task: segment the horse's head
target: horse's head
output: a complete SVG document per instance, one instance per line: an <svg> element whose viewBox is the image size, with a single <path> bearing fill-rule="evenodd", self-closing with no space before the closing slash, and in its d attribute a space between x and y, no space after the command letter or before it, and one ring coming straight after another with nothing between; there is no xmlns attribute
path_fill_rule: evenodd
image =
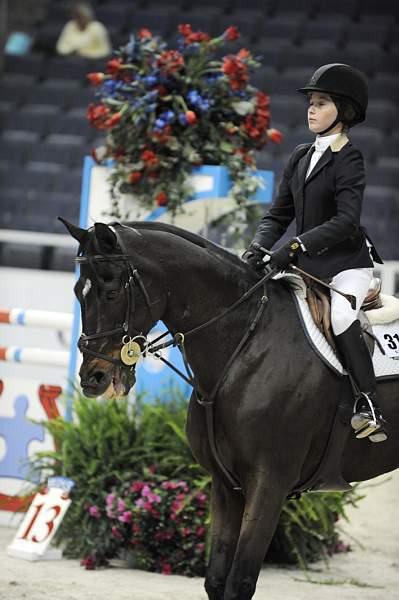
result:
<svg viewBox="0 0 399 600"><path fill-rule="evenodd" d="M95 397L105 393L126 394L135 383L135 365L144 346L147 333L162 316L166 302L166 295L162 293L162 284L156 276L156 269L150 269L151 263L143 252L144 245L139 233L121 225L109 226L99 222L87 230L79 228L61 219L70 233L80 243L77 261L80 266L80 276L74 289L81 307L82 325L82 333L78 345L84 356L80 372L81 385L85 395ZM139 250L134 263L131 254L132 237Z"/></svg>

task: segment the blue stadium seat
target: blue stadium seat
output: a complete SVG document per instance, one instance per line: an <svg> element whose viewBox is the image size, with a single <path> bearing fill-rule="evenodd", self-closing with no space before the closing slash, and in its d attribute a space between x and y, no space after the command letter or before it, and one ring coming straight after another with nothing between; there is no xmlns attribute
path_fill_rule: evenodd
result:
<svg viewBox="0 0 399 600"><path fill-rule="evenodd" d="M6 55L4 61L4 72L6 73L21 74L26 75L28 74L37 78L41 77L45 63L44 54L33 52L29 54L20 56L16 55Z"/></svg>
<svg viewBox="0 0 399 600"><path fill-rule="evenodd" d="M261 61L264 66L271 68L277 71L287 67L286 57L288 50L291 46L286 40L282 39L269 40L266 38L260 38L257 44L254 48L254 54L261 56Z"/></svg>
<svg viewBox="0 0 399 600"><path fill-rule="evenodd" d="M86 90L81 90L77 93L73 88L57 86L56 87L44 86L42 85L31 89L27 99L30 104L56 106L60 108L66 108L72 101L75 98Z"/></svg>
<svg viewBox="0 0 399 600"><path fill-rule="evenodd" d="M153 34L167 36L173 26L174 10L169 8L161 7L155 7L146 11L142 10L138 10L134 7L127 15L126 30L128 32L136 32L143 28L147 28L151 30ZM177 20L179 24L182 18L181 16Z"/></svg>
<svg viewBox="0 0 399 600"><path fill-rule="evenodd" d="M350 41L350 43L365 42L371 40L375 43L384 48L388 46L390 39L390 33L392 28L391 24L366 23L358 22L352 22L346 30L346 41Z"/></svg>
<svg viewBox="0 0 399 600"><path fill-rule="evenodd" d="M67 134L81 137L86 140L94 136L94 129L90 125L84 114L76 114L69 112L62 112L58 119L54 120L48 130L52 134Z"/></svg>
<svg viewBox="0 0 399 600"><path fill-rule="evenodd" d="M108 30L114 29L120 31L121 31L126 27L128 12L128 4L121 4L113 3L111 4L107 4L104 6L99 6L96 11L96 16L97 20L104 24Z"/></svg>
<svg viewBox="0 0 399 600"><path fill-rule="evenodd" d="M350 130L350 138L354 145L358 147L366 160L375 160L377 152L377 148L381 140L382 136L381 132L377 129L359 125Z"/></svg>
<svg viewBox="0 0 399 600"><path fill-rule="evenodd" d="M296 15L278 15L274 18L270 17L258 21L258 37L259 35L264 39L271 41L277 39L285 41L292 44L296 44L302 37L306 20L303 14Z"/></svg>
<svg viewBox="0 0 399 600"><path fill-rule="evenodd" d="M331 18L332 19L338 15L345 15L350 18L354 18L359 16L359 0L335 0L332 3L331 0L319 0L316 4L314 9L319 19Z"/></svg>
<svg viewBox="0 0 399 600"><path fill-rule="evenodd" d="M305 122L307 111L307 106L305 98L297 98L291 95L274 95L272 99L273 103L273 107L272 112L274 121L281 123L288 127L292 127Z"/></svg>
<svg viewBox="0 0 399 600"><path fill-rule="evenodd" d="M305 2L300 3L296 0L269 0L267 4L267 11L271 13L279 16L283 14L292 13L297 13L300 9L301 15L306 16L310 16L314 15L318 1L316 0L308 0ZM244 0L242 4L246 4L245 0Z"/></svg>
<svg viewBox="0 0 399 600"><path fill-rule="evenodd" d="M89 70L88 62L80 57L75 57L77 58L66 56L54 56L45 66L43 72L44 77L51 79L70 79L84 82L86 79L86 75Z"/></svg>
<svg viewBox="0 0 399 600"><path fill-rule="evenodd" d="M3 102L13 103L16 106L21 105L26 99L30 93L32 88L31 82L16 82L4 81L0 78L0 100Z"/></svg>
<svg viewBox="0 0 399 600"><path fill-rule="evenodd" d="M399 19L399 4L394 0L362 0L359 4L359 16L366 15L379 15L383 14L388 15L392 18Z"/></svg>
<svg viewBox="0 0 399 600"><path fill-rule="evenodd" d="M309 43L322 41L323 42L327 42L334 46L340 46L344 41L348 26L348 21L344 17L342 18L333 20L328 19L316 21L307 20L302 33L302 41Z"/></svg>
<svg viewBox="0 0 399 600"><path fill-rule="evenodd" d="M371 100L379 99L390 100L399 104L399 79L398 75L383 73L377 73L375 78L369 83L369 92Z"/></svg>
<svg viewBox="0 0 399 600"><path fill-rule="evenodd" d="M389 134L397 127L399 126L399 106L388 98L383 100L371 100L368 107L366 121L367 126L373 127L381 130Z"/></svg>

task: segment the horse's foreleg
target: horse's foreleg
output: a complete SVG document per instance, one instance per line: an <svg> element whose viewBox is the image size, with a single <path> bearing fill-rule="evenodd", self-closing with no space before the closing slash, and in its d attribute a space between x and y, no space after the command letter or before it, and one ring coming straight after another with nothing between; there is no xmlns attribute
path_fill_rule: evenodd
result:
<svg viewBox="0 0 399 600"><path fill-rule="evenodd" d="M246 501L240 534L232 566L226 582L223 600L250 600L254 595L259 574L266 552L276 528L286 493L278 484L278 479L268 479L268 481L263 480L255 482L252 489L248 489L246 493Z"/></svg>
<svg viewBox="0 0 399 600"><path fill-rule="evenodd" d="M227 488L222 481L215 477L212 482L211 501L212 531L212 539L210 557L206 575L205 587L209 600L223 600L225 584L227 576L231 567L239 535L244 507L244 500L240 493Z"/></svg>

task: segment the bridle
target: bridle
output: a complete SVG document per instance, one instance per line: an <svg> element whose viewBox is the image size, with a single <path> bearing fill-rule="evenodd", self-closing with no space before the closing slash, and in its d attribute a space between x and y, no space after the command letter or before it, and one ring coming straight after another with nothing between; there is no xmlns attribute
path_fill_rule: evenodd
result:
<svg viewBox="0 0 399 600"><path fill-rule="evenodd" d="M224 310L207 321L183 333L179 332L174 334L168 330L151 341L147 340L147 336L132 325L129 315L134 314L135 298L134 290L137 284L153 323L157 320L153 314L150 298L137 268L132 264L124 242L116 226L128 228L120 223L112 223L110 226L115 234L121 253L108 255L96 254L89 256L78 256L75 261L79 264L89 263L99 282L102 279L95 268L96 262L116 260L125 262L127 275L125 285L126 309L123 323L120 327L88 335L82 332L78 342L78 346L82 353L113 363L123 369L133 370L136 364L128 365L123 363L122 359L113 357L91 350L88 346L89 342L93 340L122 334L122 347L139 339L142 349L139 355L145 356L150 353L166 364L181 377L192 386L198 403L205 407L209 443L216 462L225 477L235 490L241 490L241 486L237 480L227 469L219 456L215 443L213 428L213 406L218 392L231 366L254 331L262 315L268 300L266 283L277 271L265 268L266 274L260 279L235 302ZM189 364L185 347L185 339L210 326L227 315L252 296L262 286L263 293L259 301L258 309L248 328L225 365L216 383L210 393L206 393L202 390L196 377ZM186 375L160 355L160 351L171 346L177 346L181 351L186 371ZM172 335L172 340L161 343L157 343L167 335ZM102 285L106 288L107 284L103 280Z"/></svg>

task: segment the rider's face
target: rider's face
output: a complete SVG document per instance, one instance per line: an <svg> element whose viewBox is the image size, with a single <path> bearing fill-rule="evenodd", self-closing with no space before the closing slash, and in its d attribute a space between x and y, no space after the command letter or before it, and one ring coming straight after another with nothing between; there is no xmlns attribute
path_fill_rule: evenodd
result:
<svg viewBox="0 0 399 600"><path fill-rule="evenodd" d="M308 118L308 126L311 132L316 133L316 134L326 129L333 123L337 116L337 108L330 96L326 93L312 92L309 97ZM334 128L326 133L329 135L336 133L342 130L342 124L338 123Z"/></svg>

